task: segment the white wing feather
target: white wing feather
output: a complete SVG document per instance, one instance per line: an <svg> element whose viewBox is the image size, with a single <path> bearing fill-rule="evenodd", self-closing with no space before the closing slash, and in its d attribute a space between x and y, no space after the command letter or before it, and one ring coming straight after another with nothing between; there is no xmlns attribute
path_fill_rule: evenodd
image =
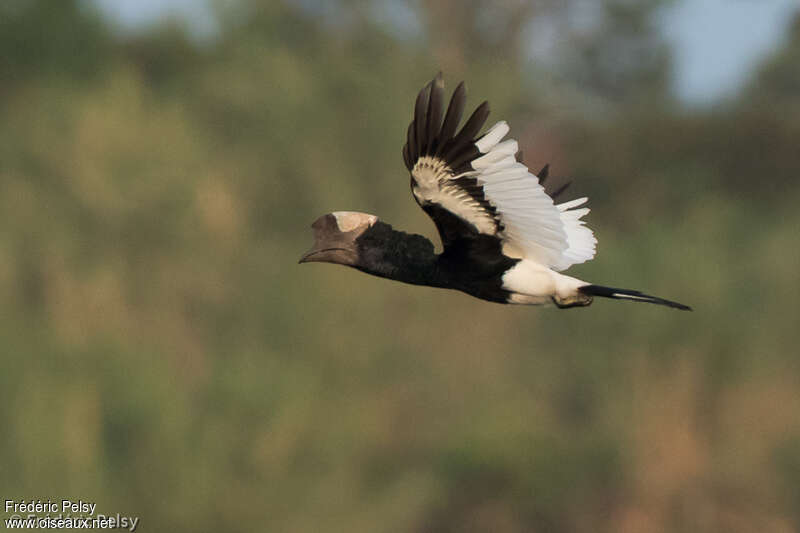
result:
<svg viewBox="0 0 800 533"><path fill-rule="evenodd" d="M504 227L502 235L505 253L534 260L557 271L563 270L574 264L582 263L593 258L595 253L596 240L592 232L580 218L589 212L588 208L574 209L586 203L587 199L582 198L556 205L539 182L538 178L523 164L516 161L517 142L512 139L501 141L510 129L505 122L500 121L475 143L484 155L472 161L473 172L469 172L482 184L485 196L495 207Z"/></svg>

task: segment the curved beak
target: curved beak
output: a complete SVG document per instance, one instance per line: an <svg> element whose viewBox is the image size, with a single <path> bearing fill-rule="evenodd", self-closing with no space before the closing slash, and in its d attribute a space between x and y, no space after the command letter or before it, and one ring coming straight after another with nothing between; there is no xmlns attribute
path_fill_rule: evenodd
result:
<svg viewBox="0 0 800 533"><path fill-rule="evenodd" d="M349 249L338 247L321 248L313 247L299 258L298 263L315 262L324 262L344 264L350 264L354 262L356 258L356 253Z"/></svg>
<svg viewBox="0 0 800 533"><path fill-rule="evenodd" d="M314 261L313 256L313 255L319 251L312 249L302 255L298 261L298 265L306 262L310 262Z"/></svg>
<svg viewBox="0 0 800 533"><path fill-rule="evenodd" d="M315 252L312 250L302 255L298 261L298 265L306 262L311 262L314 260L310 258L312 257Z"/></svg>

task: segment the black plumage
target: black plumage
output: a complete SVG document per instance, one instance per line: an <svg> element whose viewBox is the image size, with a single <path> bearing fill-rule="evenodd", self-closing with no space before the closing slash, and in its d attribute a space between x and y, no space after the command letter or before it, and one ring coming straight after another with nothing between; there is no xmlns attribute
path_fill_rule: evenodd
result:
<svg viewBox="0 0 800 533"><path fill-rule="evenodd" d="M460 131L456 133L466 101L466 90L463 82L459 84L452 96L446 113L443 113L444 89L440 72L435 79L425 86L418 95L415 103L414 118L408 129L407 141L403 148L404 160L409 171L412 171L421 158L428 156L439 158L457 175L469 170L469 163L481 154L475 144L477 134L486 122L489 114L489 102L485 101L473 112ZM493 217L498 230L502 230L502 224L496 216L496 208L486 199L482 189L475 178L465 176L453 180L453 184L463 191L489 215ZM436 218L432 217L441 234L440 222ZM430 215L430 210L423 204L419 204ZM452 241L446 240L443 245L447 247ZM440 117L444 114L445 116L443 124ZM414 187L414 178L412 174L411 181Z"/></svg>
<svg viewBox="0 0 800 533"><path fill-rule="evenodd" d="M594 296L654 303L680 309L690 309L684 305L633 290L611 288L592 284L558 273L569 265L592 259L596 240L580 219L589 210L581 207L585 198L558 205L553 202L570 186L569 181L548 195L542 187L549 175L549 165L544 165L538 176L531 175L522 163L522 153L512 139L500 142L510 129L503 121L479 136L489 116L489 104L484 100L459 128L466 104L466 90L463 82L456 87L446 108L443 78L440 73L417 94L402 153L415 200L434 222L444 249L437 255L432 243L424 237L395 230L372 214L340 211L321 216L313 224L315 243L311 250L301 258L301 262L320 261L347 265L367 273L412 284L455 289L485 300L501 303L539 304L551 301L562 308L590 305Z"/></svg>
<svg viewBox="0 0 800 533"><path fill-rule="evenodd" d="M449 149L450 145L462 116L465 105L466 99L465 95L466 91L464 82L460 82L455 90L451 98L440 133L439 140L437 144L436 156L441 156L445 151ZM413 168L408 168L409 171Z"/></svg>

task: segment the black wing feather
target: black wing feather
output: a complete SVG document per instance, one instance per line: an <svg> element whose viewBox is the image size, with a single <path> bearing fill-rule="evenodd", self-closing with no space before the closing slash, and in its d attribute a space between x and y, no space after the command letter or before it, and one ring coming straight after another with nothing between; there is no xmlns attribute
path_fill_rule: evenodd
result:
<svg viewBox="0 0 800 533"><path fill-rule="evenodd" d="M449 148L452 140L462 116L466 101L466 92L463 80L457 87L452 95L448 109L441 130L438 146L435 155L440 155Z"/></svg>
<svg viewBox="0 0 800 533"><path fill-rule="evenodd" d="M428 155L435 152L440 134L442 124L444 89L444 82L440 71L432 82L428 108L426 129L428 133L424 154Z"/></svg>
<svg viewBox="0 0 800 533"><path fill-rule="evenodd" d="M416 136L416 149L418 156L424 155L423 149L426 145L426 137L427 133L425 130L427 121L426 118L432 82L429 82L418 95L415 106L414 120Z"/></svg>
<svg viewBox="0 0 800 533"><path fill-rule="evenodd" d="M476 143L489 114L489 104L485 101L478 106L459 130L459 125L465 108L466 92L464 82L459 83L444 110L444 85L440 73L417 94L412 121L408 128L403 153L404 162L411 174L411 186L416 200L434 221L442 239L445 254L480 240L493 239L500 243L503 236L503 222L495 207L485 195L483 185L478 181L473 162L483 155ZM448 195L450 199L463 203L451 212L440 203L432 192L432 187ZM548 179L549 165L545 165L539 173L540 184ZM569 183L549 195L554 199L563 193ZM521 163L522 153L518 152L515 157Z"/></svg>
<svg viewBox="0 0 800 533"><path fill-rule="evenodd" d="M412 168L411 156L410 156L408 143L405 143L402 151L404 162L407 168Z"/></svg>
<svg viewBox="0 0 800 533"><path fill-rule="evenodd" d="M465 106L466 90L463 81L458 85L451 98L446 113L443 109L444 95L444 86L440 73L420 91L415 102L414 111L414 119L407 130L407 142L403 150L404 162L411 172L421 157L432 156L442 160L453 176L471 169L470 162L481 154L475 144L477 135L487 120L489 113L489 103L485 102L478 106L460 130L456 133ZM463 176L451 182L470 196L495 222L495 226L498 231L503 229L495 208L486 198L482 187L474 177ZM445 247L453 243L458 236L451 228L452 224L447 223L447 230L438 219L443 217L442 212L446 212L442 207L431 204L421 206L434 219ZM468 221L463 225L472 227L471 232L461 232L460 238L472 238L479 233ZM449 217L457 217L448 212ZM412 187L415 180L412 174Z"/></svg>
<svg viewBox="0 0 800 533"><path fill-rule="evenodd" d="M417 150L416 143L415 123L412 121L409 125L407 132L407 141L406 146L408 147L409 157L409 161L407 164L409 171L412 170L415 163L418 158L419 160L419 154Z"/></svg>
<svg viewBox="0 0 800 533"><path fill-rule="evenodd" d="M549 168L550 166L548 162L538 173L539 182L542 186L544 184L547 179L549 172ZM518 160L521 161L521 157L519 157Z"/></svg>
<svg viewBox="0 0 800 533"><path fill-rule="evenodd" d="M483 126L487 119L489 114L489 106L488 101L484 101L473 113L462 128L460 132L454 137L451 147L443 154L443 158L449 162L452 158L457 156L466 148L474 144L475 137L478 132Z"/></svg>
<svg viewBox="0 0 800 533"><path fill-rule="evenodd" d="M572 182L570 181L564 184L557 189L552 193L550 195L553 200L555 200L570 186Z"/></svg>
<svg viewBox="0 0 800 533"><path fill-rule="evenodd" d="M472 143L460 149L462 150L448 159L450 165L456 175L472 169L470 163L481 154L475 145Z"/></svg>

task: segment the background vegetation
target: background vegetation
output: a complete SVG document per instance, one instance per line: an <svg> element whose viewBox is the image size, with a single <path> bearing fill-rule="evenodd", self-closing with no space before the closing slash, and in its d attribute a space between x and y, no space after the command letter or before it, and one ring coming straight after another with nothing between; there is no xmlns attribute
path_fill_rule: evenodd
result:
<svg viewBox="0 0 800 533"><path fill-rule="evenodd" d="M402 5L422 21L421 32L394 25L387 1L216 3L218 34L198 41L175 21L132 35L121 34L80 1L16 0L0 4L0 492L6 498L80 498L98 503L98 512L139 515L142 531L482 531L735 532L800 530L800 279L800 186L800 23L739 96L708 110L686 110L669 94L670 54L651 27L661 2L600 1L591 26L573 28L570 2L416 2ZM489 96L495 119L508 118L533 169L549 161L556 176L575 180L574 193L592 196L590 223L601 242L597 260L574 270L580 277L637 288L694 305L695 313L606 301L575 311L498 306L452 292L404 286L326 265L295 264L311 241L309 225L321 213L346 209L374 213L398 227L435 237L433 226L410 198L400 150L414 95L441 67L450 86L468 79L472 105ZM524 53L532 32L548 29L561 35L546 65Z"/></svg>

